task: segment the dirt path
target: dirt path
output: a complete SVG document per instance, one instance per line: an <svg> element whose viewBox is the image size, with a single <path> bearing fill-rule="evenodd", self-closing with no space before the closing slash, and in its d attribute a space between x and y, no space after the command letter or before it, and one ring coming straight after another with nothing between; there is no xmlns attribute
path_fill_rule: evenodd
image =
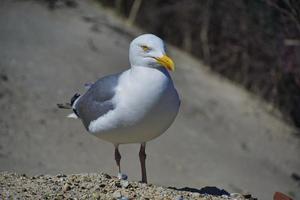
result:
<svg viewBox="0 0 300 200"><path fill-rule="evenodd" d="M65 101L87 82L91 82L104 75L126 69L128 65L128 45L133 36L122 26L122 22L101 8L86 1L75 9L61 8L50 12L44 5L31 1L14 1L2 0L0 7L0 110L0 169L31 174L40 174L103 172L114 174L116 170L114 163L112 145L99 140L87 134L80 122L64 118L68 113L56 109L56 103ZM260 199L270 199L275 191L281 191L300 198L300 188L297 182L290 177L292 173L300 174L300 139L294 136L295 130L268 113L266 107L255 98L231 83L211 73L198 61L175 49L171 49L170 53L177 65L177 70L172 74L182 99L182 107L176 122L164 135L147 145L149 182L156 184L182 187L186 186L200 188L206 186L216 186L232 192L248 191ZM138 145L123 145L121 149L122 157L122 168L131 180L139 180Z"/></svg>

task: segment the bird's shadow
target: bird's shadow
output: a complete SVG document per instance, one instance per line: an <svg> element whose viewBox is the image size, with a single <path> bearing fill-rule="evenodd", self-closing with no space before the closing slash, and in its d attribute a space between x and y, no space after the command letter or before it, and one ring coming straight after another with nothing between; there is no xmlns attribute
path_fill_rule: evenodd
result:
<svg viewBox="0 0 300 200"><path fill-rule="evenodd" d="M227 195L228 196L231 194L226 191L227 190L216 188L218 187L211 186L207 186L200 189L187 187L182 188L170 187L168 188L180 191L184 191L196 193L212 195L217 196Z"/></svg>

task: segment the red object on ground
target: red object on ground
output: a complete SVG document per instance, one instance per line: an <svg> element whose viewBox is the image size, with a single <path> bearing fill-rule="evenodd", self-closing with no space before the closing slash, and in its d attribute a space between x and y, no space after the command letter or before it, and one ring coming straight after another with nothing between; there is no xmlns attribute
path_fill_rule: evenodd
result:
<svg viewBox="0 0 300 200"><path fill-rule="evenodd" d="M274 197L273 195L273 200L294 200L292 198L280 192L275 192Z"/></svg>

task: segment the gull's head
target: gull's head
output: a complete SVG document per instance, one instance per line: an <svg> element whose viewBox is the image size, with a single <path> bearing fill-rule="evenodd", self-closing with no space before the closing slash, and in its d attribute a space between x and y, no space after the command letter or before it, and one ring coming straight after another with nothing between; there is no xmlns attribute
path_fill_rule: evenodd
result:
<svg viewBox="0 0 300 200"><path fill-rule="evenodd" d="M135 66L150 67L154 68L162 66L172 71L174 70L174 63L171 58L168 57L165 52L165 46L162 40L158 37L152 34L144 34L140 36L139 36L132 41L130 45L129 53L129 57L131 66Z"/></svg>

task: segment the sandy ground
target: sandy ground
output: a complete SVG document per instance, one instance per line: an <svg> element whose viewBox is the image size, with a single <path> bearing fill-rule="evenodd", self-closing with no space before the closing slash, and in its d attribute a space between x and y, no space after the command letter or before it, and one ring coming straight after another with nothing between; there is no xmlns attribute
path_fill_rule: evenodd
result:
<svg viewBox="0 0 300 200"><path fill-rule="evenodd" d="M64 118L69 113L56 109L56 103L67 101L75 92L84 90L82 85L105 75L128 68L128 45L133 37L130 33L135 31L125 28L122 21L103 9L88 1L82 1L78 8L61 8L50 12L44 4L33 1L16 1L1 0L0 8L0 169L35 175L40 174L104 172L116 175L116 169L113 157L113 146L94 137L86 132L80 121ZM267 106L237 86L213 74L198 61L172 47L169 54L174 58L177 69L172 75L182 99L181 110L175 122L164 135L148 143L147 150L148 156L147 162L149 182L161 185L200 188L207 186L216 186L232 192L240 192L247 191L260 199L270 199L275 191L280 191L300 199L300 185L290 175L300 173L300 142L295 130L268 112ZM140 180L140 171L138 157L138 145L122 145L121 150L123 171L128 175L130 180Z"/></svg>

